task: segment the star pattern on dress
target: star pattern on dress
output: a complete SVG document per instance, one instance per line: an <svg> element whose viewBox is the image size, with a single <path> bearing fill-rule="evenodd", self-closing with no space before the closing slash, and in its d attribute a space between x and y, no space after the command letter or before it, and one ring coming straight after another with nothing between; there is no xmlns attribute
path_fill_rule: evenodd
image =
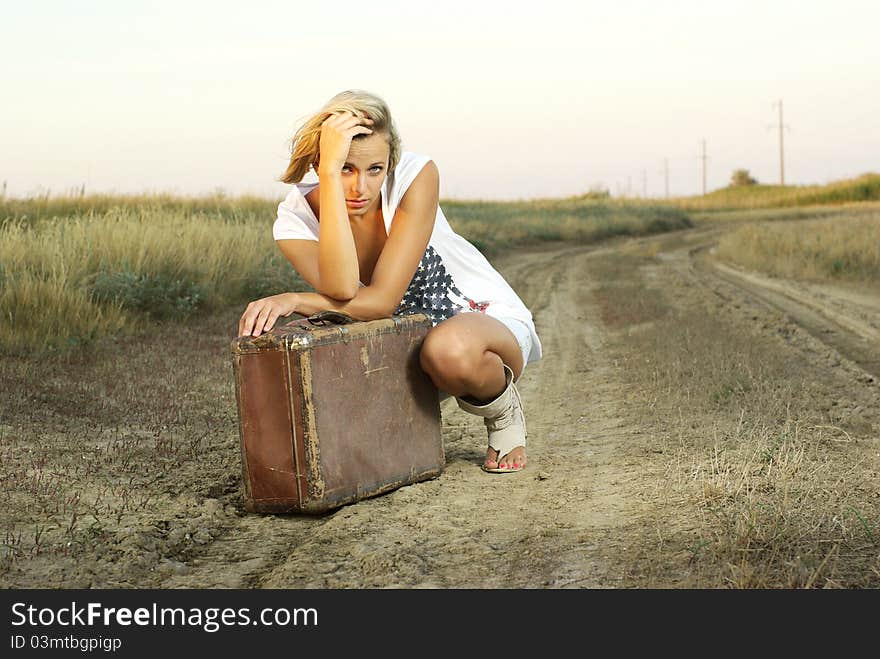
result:
<svg viewBox="0 0 880 659"><path fill-rule="evenodd" d="M427 315L435 325L466 309L473 311L485 312L488 302L475 302L463 294L456 286L451 276L447 271L441 257L433 247L429 245L400 303L394 313L400 315L423 313Z"/></svg>

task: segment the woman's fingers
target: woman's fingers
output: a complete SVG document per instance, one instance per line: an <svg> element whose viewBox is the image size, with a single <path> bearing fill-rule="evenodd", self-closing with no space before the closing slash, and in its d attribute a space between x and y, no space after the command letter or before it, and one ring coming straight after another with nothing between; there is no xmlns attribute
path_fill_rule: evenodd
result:
<svg viewBox="0 0 880 659"><path fill-rule="evenodd" d="M373 131L370 129L362 126L358 126L347 130L346 133L349 143L353 137L359 134L371 134Z"/></svg>
<svg viewBox="0 0 880 659"><path fill-rule="evenodd" d="M247 317L253 303L251 303L246 308L240 318L239 323L238 336L250 335L250 327L247 322Z"/></svg>
<svg viewBox="0 0 880 659"><path fill-rule="evenodd" d="M250 303L246 309L240 320L239 331L239 336L258 336L262 333L265 321L271 310L271 302L267 299L262 299Z"/></svg>
<svg viewBox="0 0 880 659"><path fill-rule="evenodd" d="M372 120L353 117L343 121L333 123L325 122L322 126L322 136L327 133L334 134L350 138L355 134L364 133L371 133L373 132L369 125L373 124Z"/></svg>
<svg viewBox="0 0 880 659"><path fill-rule="evenodd" d="M341 126L349 126L359 124L373 124L375 121L368 117L355 115L348 111L343 111L331 115L324 121L322 125Z"/></svg>
<svg viewBox="0 0 880 659"><path fill-rule="evenodd" d="M374 131L365 124L373 124L372 120L347 113L346 114L332 115L322 125L319 146L321 167L324 171L337 172L343 168L348 155L352 140L358 134L370 134ZM323 173L319 171L319 176Z"/></svg>
<svg viewBox="0 0 880 659"><path fill-rule="evenodd" d="M358 134L366 134L374 132L368 127L375 122L367 117L360 117L347 112L331 115L322 125L322 135L325 128L330 132L335 132L341 137L349 139Z"/></svg>
<svg viewBox="0 0 880 659"><path fill-rule="evenodd" d="M288 315L295 311L296 299L296 293L286 293L254 301L249 304L240 320L239 329L239 336L257 336L272 329L278 317Z"/></svg>
<svg viewBox="0 0 880 659"><path fill-rule="evenodd" d="M239 330L239 336L250 336L253 332L255 322L261 308L261 304L264 300L257 300L249 304L240 319Z"/></svg>
<svg viewBox="0 0 880 659"><path fill-rule="evenodd" d="M277 310L272 310L267 317L264 329L267 332L273 329L275 321L276 321L280 314Z"/></svg>
<svg viewBox="0 0 880 659"><path fill-rule="evenodd" d="M256 318L253 331L253 336L260 336L260 334L269 329L266 325L266 322L272 310L272 304L267 304L261 309Z"/></svg>

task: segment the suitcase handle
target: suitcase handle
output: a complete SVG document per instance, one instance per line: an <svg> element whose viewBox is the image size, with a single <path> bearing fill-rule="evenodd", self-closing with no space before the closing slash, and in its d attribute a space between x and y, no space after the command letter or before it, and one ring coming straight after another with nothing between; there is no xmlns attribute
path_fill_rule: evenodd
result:
<svg viewBox="0 0 880 659"><path fill-rule="evenodd" d="M343 325L356 322L352 317L342 312L327 310L311 315L306 319L313 325L323 326L328 324L339 325Z"/></svg>

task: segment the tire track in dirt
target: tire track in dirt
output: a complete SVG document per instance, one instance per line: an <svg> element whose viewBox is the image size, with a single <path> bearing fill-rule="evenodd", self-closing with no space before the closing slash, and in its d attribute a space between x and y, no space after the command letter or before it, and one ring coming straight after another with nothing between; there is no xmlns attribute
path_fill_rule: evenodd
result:
<svg viewBox="0 0 880 659"><path fill-rule="evenodd" d="M821 298L802 287L796 287L791 283L741 271L725 264L711 261L709 255L710 249L693 250L690 256L694 267L705 275L712 276L740 289L748 295L783 313L817 340L831 347L875 378L880 378L880 330L877 326L880 321L880 312L845 301L842 295Z"/></svg>
<svg viewBox="0 0 880 659"><path fill-rule="evenodd" d="M827 352L823 347L855 365L871 380L880 380L880 300L831 286L819 286L774 278L733 267L714 258L714 250L723 231L721 227L711 225L682 235L677 242L674 236L662 238L663 250L657 256L692 285L703 287L726 303L742 309L758 306L775 314L781 314L788 326L779 330L809 353ZM803 334L808 334L811 340L805 340Z"/></svg>
<svg viewBox="0 0 880 659"><path fill-rule="evenodd" d="M532 486L530 503L539 524L542 506L549 514L549 524L513 562L517 569L533 574L531 579L508 585L531 587L610 587L623 578L611 554L620 546L614 541L616 528L638 516L642 503L633 497L625 482L639 478L637 470L621 456L623 446L630 448L640 431L628 425L621 405L626 393L605 350L605 332L592 294L596 283L588 269L589 259L616 248L577 248L522 256L502 270L534 312L544 351L544 359L530 366L522 386L531 432L530 468L538 467L537 479L547 478Z"/></svg>

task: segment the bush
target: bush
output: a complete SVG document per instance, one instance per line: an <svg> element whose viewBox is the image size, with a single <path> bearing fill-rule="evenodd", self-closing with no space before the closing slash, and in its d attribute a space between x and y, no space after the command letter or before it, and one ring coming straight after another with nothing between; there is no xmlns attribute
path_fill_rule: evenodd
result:
<svg viewBox="0 0 880 659"><path fill-rule="evenodd" d="M580 196L581 199L594 200L600 200L609 199L611 195L609 190L603 186L599 185L595 185L590 188L588 192Z"/></svg>
<svg viewBox="0 0 880 659"><path fill-rule="evenodd" d="M96 274L87 285L88 292L97 303L118 303L123 309L144 312L157 319L185 316L196 310L204 300L204 291L196 284L179 279L174 279L162 274L136 273L127 268L120 272L111 272L103 271Z"/></svg>
<svg viewBox="0 0 880 659"><path fill-rule="evenodd" d="M744 169L737 169L732 173L730 185L732 187L738 187L754 185L758 184L758 181L750 175L748 170Z"/></svg>

